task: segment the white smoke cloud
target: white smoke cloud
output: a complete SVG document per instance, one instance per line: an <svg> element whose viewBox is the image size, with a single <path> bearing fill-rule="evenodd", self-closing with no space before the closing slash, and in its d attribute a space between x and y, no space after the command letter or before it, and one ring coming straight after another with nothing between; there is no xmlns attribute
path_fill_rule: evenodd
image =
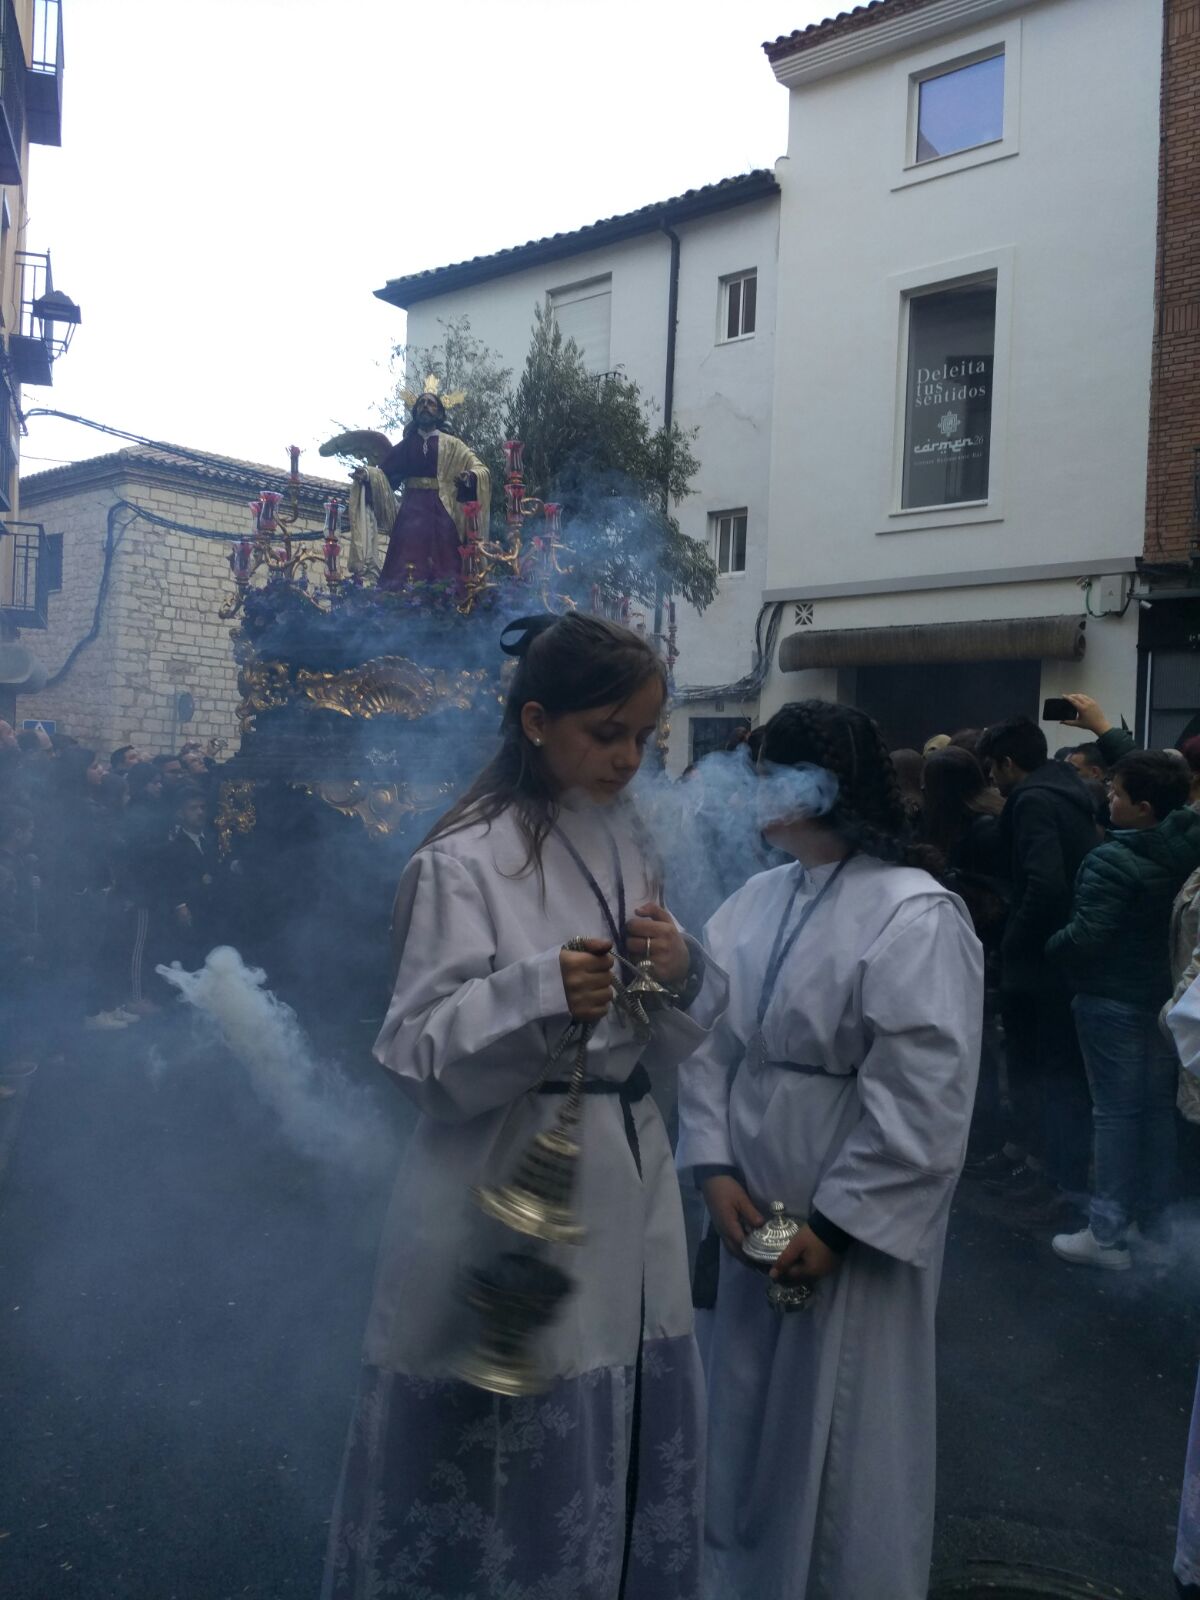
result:
<svg viewBox="0 0 1200 1600"><path fill-rule="evenodd" d="M838 778L829 770L807 763L800 763L793 766L762 762L758 769L754 800L756 817L760 830L773 825L817 818L828 814L836 804L839 788Z"/></svg>
<svg viewBox="0 0 1200 1600"><path fill-rule="evenodd" d="M316 1058L294 1011L267 989L264 971L247 967L237 950L224 945L211 951L199 971L189 973L177 964L156 969L209 1024L224 1047L245 1067L253 1093L277 1115L282 1136L302 1155L339 1165L352 1165L363 1173L380 1169L387 1158L388 1148L367 1094L349 1082L333 1064Z"/></svg>

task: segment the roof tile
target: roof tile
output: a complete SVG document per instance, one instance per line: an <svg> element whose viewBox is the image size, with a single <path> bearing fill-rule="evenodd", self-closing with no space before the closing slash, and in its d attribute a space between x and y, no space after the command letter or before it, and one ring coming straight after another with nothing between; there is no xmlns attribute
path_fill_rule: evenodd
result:
<svg viewBox="0 0 1200 1600"><path fill-rule="evenodd" d="M878 14L884 10L890 14L920 9L932 0L868 0L866 3L763 44L763 48L772 64L797 53L872 24L878 20Z"/></svg>
<svg viewBox="0 0 1200 1600"><path fill-rule="evenodd" d="M556 233L485 255L392 279L376 293L379 298L402 307L452 288L488 280L539 262L564 257L644 232L653 231L664 222L680 221L779 192L772 169L755 169L751 172L687 191L682 194L569 231Z"/></svg>
<svg viewBox="0 0 1200 1600"><path fill-rule="evenodd" d="M21 477L21 491L43 495L61 486L65 488L85 469L89 471L110 465L129 464L160 465L179 469L187 476L248 490L287 488L291 481L287 473L255 462L181 447L133 445L116 451L51 468ZM318 495L347 494L347 483L301 473L302 498L311 499Z"/></svg>

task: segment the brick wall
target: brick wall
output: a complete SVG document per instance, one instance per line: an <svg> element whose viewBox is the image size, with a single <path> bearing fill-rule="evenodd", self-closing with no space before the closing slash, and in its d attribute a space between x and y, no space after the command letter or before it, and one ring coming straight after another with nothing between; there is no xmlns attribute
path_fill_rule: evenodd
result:
<svg viewBox="0 0 1200 1600"><path fill-rule="evenodd" d="M1145 555L1148 562L1185 561L1193 544L1200 543L1200 529L1195 526L1193 510L1195 450L1200 447L1200 0L1167 0L1165 7L1166 46L1163 86L1163 140L1160 161L1160 211L1158 279L1151 407Z"/></svg>
<svg viewBox="0 0 1200 1600"><path fill-rule="evenodd" d="M238 748L237 673L229 638L233 624L218 617L219 607L234 589L227 564L229 544L162 528L118 511L117 541L99 637L84 649L60 685L18 699L18 717L54 718L59 728L106 752L124 743L137 743L153 753L176 747L184 740L224 739L228 755ZM26 515L42 522L48 533L63 533L63 589L51 597L48 630L37 638L37 650L53 676L91 625L101 578L109 507L123 499L164 518L216 532L244 534L249 525L247 489L170 480L169 474L123 469L100 485L26 499ZM181 727L175 717L176 697L187 690L196 704L193 720ZM310 517L300 524L309 529L321 525Z"/></svg>

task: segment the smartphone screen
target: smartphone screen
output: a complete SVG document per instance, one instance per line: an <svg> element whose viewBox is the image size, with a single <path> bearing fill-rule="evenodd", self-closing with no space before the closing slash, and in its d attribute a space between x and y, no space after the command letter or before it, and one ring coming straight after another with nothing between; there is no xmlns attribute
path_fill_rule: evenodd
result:
<svg viewBox="0 0 1200 1600"><path fill-rule="evenodd" d="M1073 721L1078 715L1077 708L1066 698L1046 698L1043 707L1042 720L1049 722Z"/></svg>

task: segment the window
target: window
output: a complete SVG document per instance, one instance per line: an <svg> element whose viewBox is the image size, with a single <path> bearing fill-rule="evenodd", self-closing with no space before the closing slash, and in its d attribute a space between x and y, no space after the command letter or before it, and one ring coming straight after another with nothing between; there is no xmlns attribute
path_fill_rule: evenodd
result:
<svg viewBox="0 0 1200 1600"><path fill-rule="evenodd" d="M985 58L937 72L916 82L917 101L915 161L922 163L999 141L1004 137L1004 80L1005 58L1003 51Z"/></svg>
<svg viewBox="0 0 1200 1600"><path fill-rule="evenodd" d="M56 593L61 591L63 578L63 534L45 534L42 540L40 558L42 569L42 582L47 593Z"/></svg>
<svg viewBox="0 0 1200 1600"><path fill-rule="evenodd" d="M756 330L757 271L752 271L721 280L720 343L752 336Z"/></svg>
<svg viewBox="0 0 1200 1600"><path fill-rule="evenodd" d="M10 391L7 381L0 376L0 510L11 511L13 504L12 493L19 466L19 442L18 425Z"/></svg>
<svg viewBox="0 0 1200 1600"><path fill-rule="evenodd" d="M744 573L746 564L747 514L744 510L717 513L711 517L713 556L720 574Z"/></svg>
<svg viewBox="0 0 1200 1600"><path fill-rule="evenodd" d="M610 371L612 282L610 275L549 291L548 300L550 312L565 341L574 340L587 371L598 374Z"/></svg>
<svg viewBox="0 0 1200 1600"><path fill-rule="evenodd" d="M904 445L901 507L905 509L987 501L989 488L997 283L993 280L913 294L909 299Z"/></svg>
<svg viewBox="0 0 1200 1600"><path fill-rule="evenodd" d="M750 718L743 716L715 716L711 717L692 717L689 724L689 757L693 764L712 753L725 750L735 736L742 732L749 732L751 727Z"/></svg>

